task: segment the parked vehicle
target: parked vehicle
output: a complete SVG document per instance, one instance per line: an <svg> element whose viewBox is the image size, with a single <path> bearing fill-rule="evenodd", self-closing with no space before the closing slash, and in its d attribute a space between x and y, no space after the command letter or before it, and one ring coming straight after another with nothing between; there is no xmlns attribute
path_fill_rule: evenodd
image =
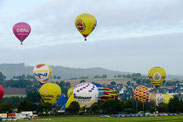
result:
<svg viewBox="0 0 183 122"><path fill-rule="evenodd" d="M6 121L6 119L4 118L0 118L0 121Z"/></svg>
<svg viewBox="0 0 183 122"><path fill-rule="evenodd" d="M107 115L100 115L101 118L109 118L111 116Z"/></svg>
<svg viewBox="0 0 183 122"><path fill-rule="evenodd" d="M40 119L38 115L34 114L36 115L32 115L32 119L35 120L36 120Z"/></svg>

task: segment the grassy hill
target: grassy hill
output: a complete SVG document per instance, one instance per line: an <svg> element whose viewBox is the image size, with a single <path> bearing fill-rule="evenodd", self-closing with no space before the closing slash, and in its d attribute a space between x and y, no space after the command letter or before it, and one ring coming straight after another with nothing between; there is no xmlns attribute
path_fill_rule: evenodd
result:
<svg viewBox="0 0 183 122"><path fill-rule="evenodd" d="M109 77L114 77L114 75L123 74L128 74L128 72L126 72L114 71L102 68L97 67L95 68L88 68L84 69L80 68L72 68L60 66L52 66L51 65L53 72L52 76L56 75L61 77L61 80L65 79L76 78L83 77L87 77L91 78L95 76L96 75L101 75L105 74ZM27 75L27 74L32 75L32 73L34 66L27 66L23 63L18 63L20 64L0 64L0 71L8 78L6 79L11 79L14 75L16 76L24 74Z"/></svg>
<svg viewBox="0 0 183 122"><path fill-rule="evenodd" d="M103 76L101 75L106 74L107 76L107 78L112 78L115 76L113 75L126 74L132 74L129 72L115 71L103 68L98 67L90 68L72 68L60 66L51 66L53 71L53 72L52 76L57 75L55 76L60 76L61 78L60 80L70 79L73 78L88 77L90 81L97 80L92 78L97 75ZM19 63L17 64L0 64L0 72L1 72L6 76L7 80L13 78L11 77L21 75L23 74L28 75L26 74L33 75L32 71L33 71L34 66L28 66L23 63ZM166 79L183 80L183 76L179 75L168 75ZM131 79L124 79L125 81ZM112 80L114 79L109 79ZM147 75L146 73L145 75ZM121 80L120 78L119 80Z"/></svg>

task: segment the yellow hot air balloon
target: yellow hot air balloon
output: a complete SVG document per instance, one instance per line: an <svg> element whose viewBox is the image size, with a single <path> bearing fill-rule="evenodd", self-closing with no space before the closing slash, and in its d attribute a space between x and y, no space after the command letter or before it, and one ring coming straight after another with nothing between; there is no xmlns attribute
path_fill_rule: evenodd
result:
<svg viewBox="0 0 183 122"><path fill-rule="evenodd" d="M76 101L73 94L71 94L71 95L68 99L66 103L66 108L68 108L72 102Z"/></svg>
<svg viewBox="0 0 183 122"><path fill-rule="evenodd" d="M163 103L168 104L171 98L173 98L173 96L169 94L163 94L164 99L163 102Z"/></svg>
<svg viewBox="0 0 183 122"><path fill-rule="evenodd" d="M78 16L77 16L75 20L75 25L79 32L85 37L85 42L87 40L86 37L95 29L97 22L96 18L92 15L88 14L82 14Z"/></svg>
<svg viewBox="0 0 183 122"><path fill-rule="evenodd" d="M51 76L52 74L52 70L50 66L46 64L39 64L35 66L33 70L33 72L34 76L39 83L43 84L47 82Z"/></svg>
<svg viewBox="0 0 183 122"><path fill-rule="evenodd" d="M68 99L73 93L74 87L70 87L72 88L68 89L67 94Z"/></svg>
<svg viewBox="0 0 183 122"><path fill-rule="evenodd" d="M47 103L55 103L59 98L61 94L61 89L57 84L53 83L47 83L43 85L42 85L40 89L39 90L40 96L42 100L42 102Z"/></svg>
<svg viewBox="0 0 183 122"><path fill-rule="evenodd" d="M163 68L159 67L153 67L155 68L151 68L148 73L148 77L149 79L154 85L155 86L157 87L160 86L165 79L166 77L166 72Z"/></svg>

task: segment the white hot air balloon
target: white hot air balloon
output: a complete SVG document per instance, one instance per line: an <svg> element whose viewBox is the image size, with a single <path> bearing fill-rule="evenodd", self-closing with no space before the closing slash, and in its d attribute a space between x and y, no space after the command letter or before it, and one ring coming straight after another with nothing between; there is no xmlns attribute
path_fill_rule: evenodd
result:
<svg viewBox="0 0 183 122"><path fill-rule="evenodd" d="M47 82L52 74L52 70L50 66L46 64L39 64L35 66L33 70L33 72L34 76L39 83L43 84Z"/></svg>
<svg viewBox="0 0 183 122"><path fill-rule="evenodd" d="M79 85L75 86L74 91L73 90L75 100L79 103L81 108L84 107L90 107L90 106L98 101L98 89L94 84L87 82L83 82L85 83L77 84Z"/></svg>

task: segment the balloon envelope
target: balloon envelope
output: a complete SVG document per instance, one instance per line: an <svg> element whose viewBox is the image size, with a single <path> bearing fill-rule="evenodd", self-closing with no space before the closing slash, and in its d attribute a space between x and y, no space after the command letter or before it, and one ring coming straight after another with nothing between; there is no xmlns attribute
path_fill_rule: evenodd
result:
<svg viewBox="0 0 183 122"><path fill-rule="evenodd" d="M162 104L164 99L163 94L159 93L158 93L150 93L149 96L149 102L153 102L158 106L161 102Z"/></svg>
<svg viewBox="0 0 183 122"><path fill-rule="evenodd" d="M168 104L170 99L174 97L173 96L169 94L153 93L150 93L149 97L149 101L152 102L154 102L157 106L161 103L163 103Z"/></svg>
<svg viewBox="0 0 183 122"><path fill-rule="evenodd" d="M149 91L146 86L140 85L139 87L138 85L134 91L134 99L142 102L147 102L149 98Z"/></svg>
<svg viewBox="0 0 183 122"><path fill-rule="evenodd" d="M68 99L66 103L65 109L66 108L68 108L72 102L76 101L73 94L71 94L71 95Z"/></svg>
<svg viewBox="0 0 183 122"><path fill-rule="evenodd" d="M53 107L58 106L61 110L65 110L65 105L68 99L67 98L64 94L61 94L61 95L57 101L58 102L54 103Z"/></svg>
<svg viewBox="0 0 183 122"><path fill-rule="evenodd" d="M98 97L98 101L102 98L104 91L104 89L102 85L98 83L91 83L95 85L96 85L99 92Z"/></svg>
<svg viewBox="0 0 183 122"><path fill-rule="evenodd" d="M4 94L4 90L2 86L0 84L0 101L2 99Z"/></svg>
<svg viewBox="0 0 183 122"><path fill-rule="evenodd" d="M148 77L149 79L154 85L155 86L157 87L160 86L165 79L166 77L166 72L163 68L159 67L154 67L150 69L148 73Z"/></svg>
<svg viewBox="0 0 183 122"><path fill-rule="evenodd" d="M98 91L97 87L93 84L88 82L84 82L84 83L79 84L75 87L73 92L75 100L79 103L81 108L84 107L90 107L90 106L98 101Z"/></svg>
<svg viewBox="0 0 183 122"><path fill-rule="evenodd" d="M115 89L105 88L104 87L104 92L102 97L100 101L103 102L107 101L108 100L112 100L118 98L118 94L116 90Z"/></svg>
<svg viewBox="0 0 183 122"><path fill-rule="evenodd" d="M67 94L68 99L73 93L74 87L70 87L72 88L68 89Z"/></svg>
<svg viewBox="0 0 183 122"><path fill-rule="evenodd" d="M43 84L47 82L51 76L52 74L52 70L50 66L46 64L39 64L35 66L33 70L33 72L34 76L39 83Z"/></svg>
<svg viewBox="0 0 183 122"><path fill-rule="evenodd" d="M95 28L97 23L96 19L93 15L87 14L82 14L78 16L77 16L75 20L75 25L78 31L84 36L86 42L86 38Z"/></svg>
<svg viewBox="0 0 183 122"><path fill-rule="evenodd" d="M47 83L43 85L42 85L40 89L39 90L40 95L43 103L55 103L59 98L61 94L61 89L57 84L53 83Z"/></svg>
<svg viewBox="0 0 183 122"><path fill-rule="evenodd" d="M163 102L163 103L168 104L171 98L173 98L173 96L169 94L163 94L164 99Z"/></svg>
<svg viewBox="0 0 183 122"><path fill-rule="evenodd" d="M31 31L31 29L30 25L24 22L20 22L16 24L13 26L13 31L15 36L20 40L21 44L22 44L25 39L27 38Z"/></svg>

